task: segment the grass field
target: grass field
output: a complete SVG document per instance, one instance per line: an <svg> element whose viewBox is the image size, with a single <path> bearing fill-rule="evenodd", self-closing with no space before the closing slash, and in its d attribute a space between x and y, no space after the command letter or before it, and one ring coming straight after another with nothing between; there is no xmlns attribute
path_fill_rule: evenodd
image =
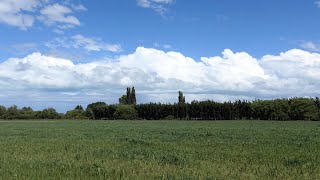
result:
<svg viewBox="0 0 320 180"><path fill-rule="evenodd" d="M320 122L278 122L256 121L227 121L205 122L167 121L0 121L0 179L115 179L263 179L320 179Z"/></svg>

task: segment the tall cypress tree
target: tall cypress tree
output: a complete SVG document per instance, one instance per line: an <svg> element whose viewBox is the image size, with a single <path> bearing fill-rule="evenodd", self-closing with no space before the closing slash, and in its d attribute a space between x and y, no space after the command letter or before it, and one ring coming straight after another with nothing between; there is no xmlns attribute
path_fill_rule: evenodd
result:
<svg viewBox="0 0 320 180"><path fill-rule="evenodd" d="M183 92L181 91L179 91L179 93L178 100L179 104L184 104L185 102L185 96L183 96Z"/></svg>
<svg viewBox="0 0 320 180"><path fill-rule="evenodd" d="M131 91L130 87L127 87L127 93L126 91L127 96L126 100L126 104L132 104L131 101Z"/></svg>
<svg viewBox="0 0 320 180"><path fill-rule="evenodd" d="M131 103L135 105L136 105L136 98L135 89L136 88L132 87L131 94Z"/></svg>
<svg viewBox="0 0 320 180"><path fill-rule="evenodd" d="M186 119L188 118L187 111L187 106L185 102L185 95L184 97L182 91L177 92L179 93L178 100L178 105L177 109L178 107L177 117L180 119L186 118Z"/></svg>

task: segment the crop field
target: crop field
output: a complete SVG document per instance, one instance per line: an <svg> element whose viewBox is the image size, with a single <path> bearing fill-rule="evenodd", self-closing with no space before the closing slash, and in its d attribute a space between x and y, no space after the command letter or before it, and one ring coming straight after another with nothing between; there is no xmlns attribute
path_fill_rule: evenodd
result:
<svg viewBox="0 0 320 180"><path fill-rule="evenodd" d="M262 121L217 121L213 122L201 121L113 121L0 121L0 179L320 179L320 122L284 122Z"/></svg>

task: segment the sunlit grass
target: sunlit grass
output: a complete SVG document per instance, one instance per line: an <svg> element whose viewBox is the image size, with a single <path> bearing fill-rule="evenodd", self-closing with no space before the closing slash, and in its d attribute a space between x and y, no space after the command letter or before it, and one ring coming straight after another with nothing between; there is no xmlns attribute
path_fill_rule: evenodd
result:
<svg viewBox="0 0 320 180"><path fill-rule="evenodd" d="M256 121L218 121L214 122L162 121L0 121L0 179L59 179L63 178L86 179L206 179L226 178L231 179L237 178L246 179L320 179L320 122L278 122Z"/></svg>

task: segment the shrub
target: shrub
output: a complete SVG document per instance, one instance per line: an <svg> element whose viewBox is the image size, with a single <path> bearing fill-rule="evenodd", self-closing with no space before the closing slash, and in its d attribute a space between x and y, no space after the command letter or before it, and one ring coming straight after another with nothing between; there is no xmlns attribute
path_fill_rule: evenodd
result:
<svg viewBox="0 0 320 180"><path fill-rule="evenodd" d="M90 104L87 107L86 112L86 116L91 117L93 119L101 119L99 120L106 118L108 115L108 107L106 103L104 102L98 102Z"/></svg>
<svg viewBox="0 0 320 180"><path fill-rule="evenodd" d="M39 113L39 118L44 119L60 119L60 117L59 113L57 113L55 109L51 108L46 108L48 109L45 109L40 112Z"/></svg>
<svg viewBox="0 0 320 180"><path fill-rule="evenodd" d="M68 111L65 116L66 119L88 119L87 115L86 117L86 112L83 110L79 109L75 109L75 110Z"/></svg>
<svg viewBox="0 0 320 180"><path fill-rule="evenodd" d="M0 119L4 117L6 113L6 108L4 106L0 106Z"/></svg>
<svg viewBox="0 0 320 180"><path fill-rule="evenodd" d="M115 113L114 114L114 118L117 119L121 119L125 120L136 119L138 118L138 113L137 111L133 106L129 105L119 105L116 109Z"/></svg>

